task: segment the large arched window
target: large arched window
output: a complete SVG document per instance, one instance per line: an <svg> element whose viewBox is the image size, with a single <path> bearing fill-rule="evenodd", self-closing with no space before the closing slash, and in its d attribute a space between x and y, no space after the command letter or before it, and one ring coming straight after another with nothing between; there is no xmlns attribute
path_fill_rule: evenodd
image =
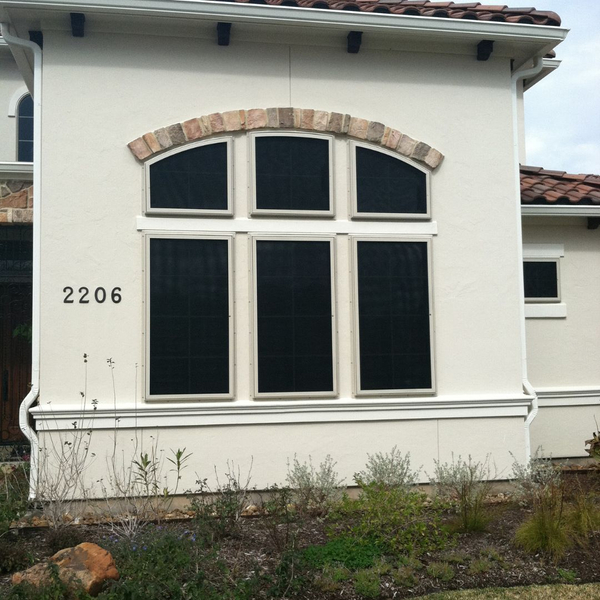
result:
<svg viewBox="0 0 600 600"><path fill-rule="evenodd" d="M212 138L158 155L146 163L147 290L146 301L146 398L153 400L217 400L306 399L369 396L399 396L434 393L431 287L431 241L424 222L430 219L429 172L419 165L366 142L348 141L322 132L268 131Z"/></svg>
<svg viewBox="0 0 600 600"><path fill-rule="evenodd" d="M18 137L17 158L19 162L33 162L33 101L31 95L28 94L20 100L18 108L18 120L17 129Z"/></svg>

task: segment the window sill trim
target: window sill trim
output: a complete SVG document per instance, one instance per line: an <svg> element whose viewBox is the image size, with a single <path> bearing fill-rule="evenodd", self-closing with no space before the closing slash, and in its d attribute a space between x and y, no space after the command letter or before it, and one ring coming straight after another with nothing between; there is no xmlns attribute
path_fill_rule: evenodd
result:
<svg viewBox="0 0 600 600"><path fill-rule="evenodd" d="M525 317L529 319L546 318L567 318L567 308L565 303L551 303L525 303Z"/></svg>

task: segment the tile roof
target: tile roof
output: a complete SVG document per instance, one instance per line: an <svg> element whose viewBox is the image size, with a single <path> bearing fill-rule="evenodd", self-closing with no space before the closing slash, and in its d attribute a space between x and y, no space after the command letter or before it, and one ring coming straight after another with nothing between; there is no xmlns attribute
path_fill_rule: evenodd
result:
<svg viewBox="0 0 600 600"><path fill-rule="evenodd" d="M453 2L418 0L227 0L235 2L301 7L309 8L386 13L400 15L461 19L555 26L560 26L561 20L556 12L539 10L532 7L520 8L512 8L505 5L485 5L478 2Z"/></svg>
<svg viewBox="0 0 600 600"><path fill-rule="evenodd" d="M546 170L540 167L521 166L520 171L521 193L521 201L523 205L600 205L600 175L582 174L569 174L563 171Z"/></svg>

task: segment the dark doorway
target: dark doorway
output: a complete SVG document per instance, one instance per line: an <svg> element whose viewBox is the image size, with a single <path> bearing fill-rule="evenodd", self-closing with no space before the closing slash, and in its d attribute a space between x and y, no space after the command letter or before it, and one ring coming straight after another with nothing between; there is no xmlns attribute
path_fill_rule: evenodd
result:
<svg viewBox="0 0 600 600"><path fill-rule="evenodd" d="M22 444L25 439L19 428L19 405L30 389L31 371L32 277L32 226L0 226L0 444Z"/></svg>

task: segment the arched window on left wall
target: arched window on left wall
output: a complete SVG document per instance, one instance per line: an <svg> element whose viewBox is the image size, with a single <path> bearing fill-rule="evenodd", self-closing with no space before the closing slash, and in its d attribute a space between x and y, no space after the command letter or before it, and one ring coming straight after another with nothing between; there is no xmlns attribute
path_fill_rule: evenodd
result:
<svg viewBox="0 0 600 600"><path fill-rule="evenodd" d="M17 158L19 162L33 162L33 101L31 95L27 94L20 101L18 107L18 116L17 131L18 135Z"/></svg>

